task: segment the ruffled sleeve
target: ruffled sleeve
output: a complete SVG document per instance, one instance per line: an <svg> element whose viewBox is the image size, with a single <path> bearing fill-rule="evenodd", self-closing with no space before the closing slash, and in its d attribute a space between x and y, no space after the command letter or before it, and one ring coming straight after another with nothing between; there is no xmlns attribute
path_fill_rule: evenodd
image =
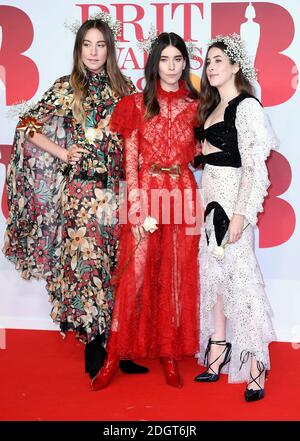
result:
<svg viewBox="0 0 300 441"><path fill-rule="evenodd" d="M270 184L268 177L268 171L266 165L266 160L270 153L271 149L278 149L278 140L273 130L268 116L258 101L253 98L246 98L238 105L236 117L236 126L238 134L238 146L241 157L242 167L242 173L237 200L234 213L244 215L252 225L256 224L258 213L263 211L263 202Z"/></svg>
<svg viewBox="0 0 300 441"><path fill-rule="evenodd" d="M67 76L57 80L51 88L46 92L38 103L21 116L15 135L12 153L8 167L6 180L9 214L8 218L3 251L7 258L15 264L16 269L20 270L23 278L45 278L50 274L50 270L57 252L61 228L61 197L64 178L63 173L65 165L61 160L38 148L31 141L30 135L25 137L26 124L38 122L44 135L62 148L67 148L72 142L72 119L71 104L73 97L71 88Z"/></svg>
<svg viewBox="0 0 300 441"><path fill-rule="evenodd" d="M139 180L138 177L138 161L139 151L138 132L140 117L140 112L138 108L140 100L143 96L139 93L126 96L118 102L113 112L110 122L110 130L118 132L124 139L124 164L125 178L127 183L128 199L128 215L130 222L137 225L137 220L136 215L140 210Z"/></svg>
<svg viewBox="0 0 300 441"><path fill-rule="evenodd" d="M138 129L140 120L140 113L136 105L136 99L139 94L134 94L123 97L117 104L113 112L110 122L110 129L121 134L124 139L129 138L134 130Z"/></svg>

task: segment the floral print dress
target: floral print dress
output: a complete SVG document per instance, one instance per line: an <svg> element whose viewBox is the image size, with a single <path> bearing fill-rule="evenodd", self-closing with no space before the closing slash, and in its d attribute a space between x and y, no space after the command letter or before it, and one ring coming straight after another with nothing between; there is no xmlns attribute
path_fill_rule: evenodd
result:
<svg viewBox="0 0 300 441"><path fill-rule="evenodd" d="M10 210L4 248L4 253L21 271L24 278L45 278L52 306L51 316L63 333L70 329L75 330L79 339L84 342L89 342L99 334L108 334L113 306L113 291L110 281L112 272L116 263L119 228L116 217L118 202L119 180L123 178L122 161L122 144L117 133L111 133L109 129L110 116L119 98L112 90L106 73L89 74L88 94L83 104L86 114L85 128L73 118L71 107L73 93L68 77L62 77L46 92L40 102L27 113L43 124L43 134L64 148L77 144L90 151L79 162L72 166L64 164L59 160L35 147L20 130L16 131L14 147L7 178L8 197Z"/></svg>

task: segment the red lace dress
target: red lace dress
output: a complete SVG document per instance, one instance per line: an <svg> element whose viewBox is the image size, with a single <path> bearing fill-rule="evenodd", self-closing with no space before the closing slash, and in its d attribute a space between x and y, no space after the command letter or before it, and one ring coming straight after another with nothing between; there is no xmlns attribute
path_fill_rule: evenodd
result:
<svg viewBox="0 0 300 441"><path fill-rule="evenodd" d="M195 152L193 129L197 105L196 101L189 98L183 82L177 92L164 92L158 84L159 115L145 121L143 117L145 110L142 93L124 97L115 108L111 121L111 128L122 134L125 139L125 169L127 185L129 217L142 224L145 216L149 215L159 220L158 229L152 233L148 232L142 240L136 241L131 230L132 224L128 222L122 225L119 248L118 265L115 275L115 301L109 345L109 351L123 358L133 358L169 356L179 359L184 355L194 355L198 349L199 312L198 308L199 294L198 247L199 237L200 205L197 201L197 192L194 177L188 166ZM167 167L167 171L159 169Z"/></svg>

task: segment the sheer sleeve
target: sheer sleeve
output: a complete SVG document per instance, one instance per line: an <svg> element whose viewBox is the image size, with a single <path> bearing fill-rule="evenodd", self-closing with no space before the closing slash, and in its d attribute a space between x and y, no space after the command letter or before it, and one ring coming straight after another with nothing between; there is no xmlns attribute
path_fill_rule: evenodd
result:
<svg viewBox="0 0 300 441"><path fill-rule="evenodd" d="M134 225L140 224L141 200L139 188L138 170L139 158L139 130L140 112L136 104L136 98L141 94L132 94L124 97L118 102L113 112L110 122L110 129L120 134L124 139L124 161L125 179L127 183L128 199L128 217L130 222Z"/></svg>
<svg viewBox="0 0 300 441"><path fill-rule="evenodd" d="M58 240L61 223L60 215L61 211L61 199L64 175L63 171L65 167L61 160L36 147L30 140L30 136L25 136L24 130L20 130L20 126L26 127L30 120L39 122L43 134L62 148L67 148L72 141L71 130L72 111L71 113L72 92L67 77L63 77L55 82L53 86L44 94L41 100L20 117L13 144L13 149L7 171L6 185L9 211L3 251L7 258L15 264L16 269L20 270L23 278L46 278L50 273L50 269ZM42 256L38 253L42 252Z"/></svg>
<svg viewBox="0 0 300 441"><path fill-rule="evenodd" d="M73 96L73 90L70 85L69 76L65 76L56 80L52 86L45 92L40 100L33 106L31 106L25 114L21 115L17 127L15 139L21 141L14 144L14 150L24 146L24 152L27 156L34 152L36 157L40 157L42 161L50 155L41 149L37 149L35 145L30 142L30 136L25 136L29 131L25 128L31 123L38 123L39 131L49 139L64 149L68 147L72 142L70 130L73 118L72 108ZM65 164L58 158L53 158L54 163L59 167L65 168Z"/></svg>
<svg viewBox="0 0 300 441"><path fill-rule="evenodd" d="M117 132L121 134L124 139L130 137L133 131L138 128L139 124L139 112L136 106L136 102L135 101L137 94L134 94L123 97L117 104L113 112L110 122L110 129Z"/></svg>
<svg viewBox="0 0 300 441"><path fill-rule="evenodd" d="M130 222L134 225L140 224L141 200L141 195L139 189L138 165L139 159L138 136L138 130L136 129L132 131L132 132L130 137L126 138L125 143L125 178L127 182L128 198L128 218Z"/></svg>
<svg viewBox="0 0 300 441"><path fill-rule="evenodd" d="M114 193L119 194L119 181L124 178L123 171L123 141L120 137L116 128L112 129L112 125L111 123L112 117L110 117L109 127L110 129L109 139L107 153L107 167L108 177L107 188L111 189ZM129 91L129 95L136 93L136 89L133 83L129 77L125 77L128 85ZM118 121L113 123L118 127L121 122L121 115L117 116Z"/></svg>
<svg viewBox="0 0 300 441"><path fill-rule="evenodd" d="M257 217L258 213L263 211L263 200L267 194L267 190L270 184L268 177L268 173L265 161L270 153L271 149L276 149L278 145L278 141L272 127L267 115L257 100L251 98L247 98L240 103L237 109L236 120L236 126L238 134L238 144L242 165L242 173L237 200L234 211L234 213L244 215L253 226L257 221Z"/></svg>

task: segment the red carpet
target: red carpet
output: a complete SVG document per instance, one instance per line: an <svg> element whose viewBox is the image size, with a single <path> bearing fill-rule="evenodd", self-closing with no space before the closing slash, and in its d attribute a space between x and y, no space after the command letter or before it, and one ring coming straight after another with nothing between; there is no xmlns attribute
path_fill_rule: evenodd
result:
<svg viewBox="0 0 300 441"><path fill-rule="evenodd" d="M180 368L184 381L184 388L177 390L165 384L163 374L158 360L146 360L142 361L152 370L148 375L128 375L118 372L110 386L102 391L92 392L89 387L89 377L84 373L83 352L83 345L76 341L73 334L69 333L67 339L63 341L58 332L42 331L6 330L6 350L0 350L0 420L42 421L57 420L128 420L155 421L159 420L176 421L228 420L232 421L243 420L300 420L300 351L292 348L291 343L274 343L270 346L272 369L266 384L266 396L264 400L253 403L246 403L243 398L244 384L231 385L227 383L227 375L222 375L219 382L212 384L197 384L192 379L201 370L194 359L186 359L180 362Z"/></svg>

